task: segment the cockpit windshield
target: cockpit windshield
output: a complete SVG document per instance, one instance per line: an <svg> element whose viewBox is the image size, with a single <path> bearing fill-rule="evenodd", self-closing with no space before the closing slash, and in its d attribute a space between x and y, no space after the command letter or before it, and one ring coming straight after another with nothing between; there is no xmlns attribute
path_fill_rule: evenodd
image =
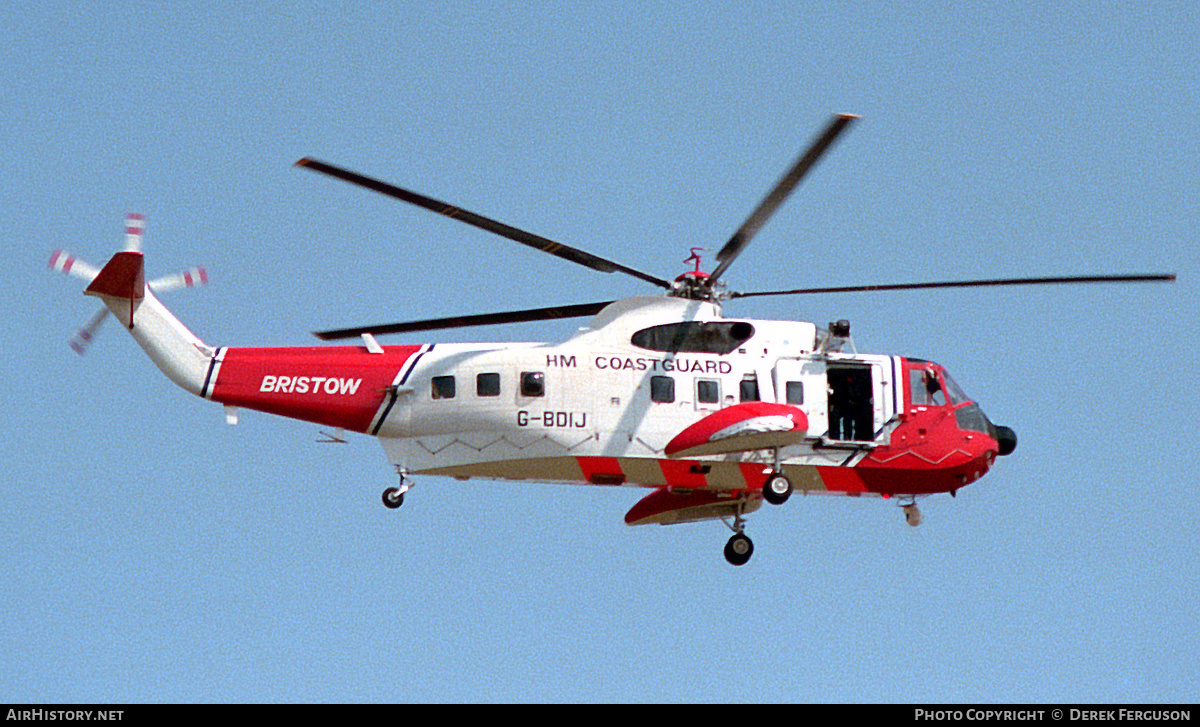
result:
<svg viewBox="0 0 1200 727"><path fill-rule="evenodd" d="M947 395L951 404L958 404L970 400L963 390L944 368L940 371L945 384Z"/></svg>

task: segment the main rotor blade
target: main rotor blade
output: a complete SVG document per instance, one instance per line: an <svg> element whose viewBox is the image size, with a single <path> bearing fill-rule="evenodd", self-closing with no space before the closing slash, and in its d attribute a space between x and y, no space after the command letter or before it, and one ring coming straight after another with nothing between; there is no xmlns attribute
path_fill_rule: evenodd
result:
<svg viewBox="0 0 1200 727"><path fill-rule="evenodd" d="M321 331L313 333L322 340L334 340L358 337L365 333L376 335L466 327L582 317L595 315L615 301L607 301L594 303L560 306L505 312L481 314L408 322Z"/></svg>
<svg viewBox="0 0 1200 727"><path fill-rule="evenodd" d="M1069 276L978 280L853 286L795 289L791 290L748 292L744 293L736 292L730 294L729 298L739 298L769 296L904 290L1001 286L1012 286L1056 284L1155 282L1173 282L1176 278L1175 274L1136 274L1130 275Z"/></svg>
<svg viewBox="0 0 1200 727"><path fill-rule="evenodd" d="M740 254L757 232L784 201L847 126L859 117L853 114L839 114L832 119L821 134L797 160L716 255L719 264L707 279L710 285L715 282Z"/></svg>
<svg viewBox="0 0 1200 727"><path fill-rule="evenodd" d="M672 286L668 281L620 264L525 231L420 194L316 160L306 157L298 160L295 164L395 198L493 233L533 248L604 273L621 272L667 289Z"/></svg>

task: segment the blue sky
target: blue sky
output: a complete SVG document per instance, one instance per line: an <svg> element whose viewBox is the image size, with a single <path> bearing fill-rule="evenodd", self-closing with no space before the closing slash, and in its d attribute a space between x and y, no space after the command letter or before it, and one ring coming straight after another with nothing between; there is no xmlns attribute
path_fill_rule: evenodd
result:
<svg viewBox="0 0 1200 727"><path fill-rule="evenodd" d="M0 199L6 218L4 289L13 294L1 331L7 447L0 518L0 701L1194 701L1198 690L1196 378L1200 16L1194 3L1022 3L436 4L399 8L357 4L254 6L19 2L0 5ZM643 491L423 479L395 513L377 500L393 478L377 443L359 436L346 446L317 444L317 427L245 411L237 427L225 426L220 408L177 390L114 325L81 360L65 344L96 308L77 282L44 269L57 246L98 264L120 246L125 213L147 214L146 261L151 275L206 264L213 283L164 301L210 345L309 345L317 328L590 301L653 292L635 279L595 273L291 165L306 155L358 170L667 278L681 272L689 246L719 247L834 111L862 115L724 277L739 290L1033 275L1177 271L1176 285L874 294L733 301L730 315L853 323L859 350L935 359L1021 440L1017 452L957 496L925 499L923 526L908 528L898 508L884 501L802 497L750 517L754 561L733 569L720 556L728 532L718 523L629 529L621 518ZM568 320L388 341L558 340L577 324Z"/></svg>

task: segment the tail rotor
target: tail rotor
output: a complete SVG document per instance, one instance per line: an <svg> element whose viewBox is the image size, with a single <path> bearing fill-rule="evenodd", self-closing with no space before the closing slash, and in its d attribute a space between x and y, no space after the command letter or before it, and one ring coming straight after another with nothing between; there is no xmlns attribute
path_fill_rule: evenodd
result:
<svg viewBox="0 0 1200 727"><path fill-rule="evenodd" d="M182 288L191 288L207 284L209 277L204 267L198 266L180 272L155 278L147 283L154 293L168 292ZM100 269L63 250L54 250L48 264L48 268L91 283L98 275ZM69 342L70 347L79 355L84 355L111 311L106 307L100 309L82 328L78 329ZM124 252L140 252L146 224L146 216L132 212L125 219L125 237Z"/></svg>

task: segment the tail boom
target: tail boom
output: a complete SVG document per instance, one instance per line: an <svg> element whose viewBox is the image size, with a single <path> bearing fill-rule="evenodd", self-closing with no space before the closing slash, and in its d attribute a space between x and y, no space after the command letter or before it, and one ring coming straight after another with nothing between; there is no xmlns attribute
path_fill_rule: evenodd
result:
<svg viewBox="0 0 1200 727"><path fill-rule="evenodd" d="M144 278L143 255L139 252L126 251L118 253L101 269L85 292L101 299L112 313L119 319L160 370L179 386L196 395L201 395L214 350L207 346L166 309L147 286Z"/></svg>
<svg viewBox="0 0 1200 727"><path fill-rule="evenodd" d="M396 387L406 371L410 369L424 347L413 345L383 346L381 352L373 353L363 347L340 346L331 347L232 348L220 349L204 392L205 397L229 406L241 407L356 432L376 434L396 398Z"/></svg>
<svg viewBox="0 0 1200 727"><path fill-rule="evenodd" d="M101 299L164 374L190 393L233 407L246 408L357 432L377 434L398 399L400 386L428 346L370 346L250 348L214 348L206 345L163 306L144 277L142 252L124 251L116 254L98 273L86 292Z"/></svg>

